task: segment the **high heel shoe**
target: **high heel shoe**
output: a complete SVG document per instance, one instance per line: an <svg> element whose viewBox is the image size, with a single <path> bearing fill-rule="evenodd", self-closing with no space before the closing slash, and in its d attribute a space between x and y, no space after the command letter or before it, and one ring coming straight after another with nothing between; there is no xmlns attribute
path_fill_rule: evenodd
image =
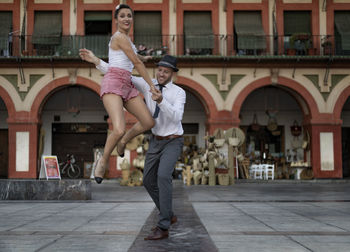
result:
<svg viewBox="0 0 350 252"><path fill-rule="evenodd" d="M117 148L117 153L122 159L124 156L124 151L121 155L118 150L118 145Z"/></svg>
<svg viewBox="0 0 350 252"><path fill-rule="evenodd" d="M95 169L95 173L94 175L96 174L96 171L100 169L100 166L102 170L103 168L103 173L104 175L105 167L102 167L100 164L100 160L102 159L100 159L97 164ZM102 183L103 179L103 177L94 176L94 178L97 183L100 184Z"/></svg>

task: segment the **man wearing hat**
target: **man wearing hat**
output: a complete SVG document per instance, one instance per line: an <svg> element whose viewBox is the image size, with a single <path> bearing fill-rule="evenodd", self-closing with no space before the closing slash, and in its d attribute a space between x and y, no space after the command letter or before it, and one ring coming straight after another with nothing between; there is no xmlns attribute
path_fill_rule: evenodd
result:
<svg viewBox="0 0 350 252"><path fill-rule="evenodd" d="M147 240L156 240L168 237L168 230L171 225L178 221L172 210L172 174L176 163L182 152L183 142L183 130L181 122L183 115L186 98L186 94L184 90L172 82L173 73L178 71L176 64L176 58L166 54L157 64L157 68L156 79L152 80L158 89L152 93L149 90L149 86L143 78L132 76L132 82L135 86L144 96L146 104L152 115L155 121L155 126L151 129L152 133L150 140L149 148L146 154L143 182L146 189L156 205L159 211L159 219L156 227L152 228L151 234L144 239ZM80 52L82 58L87 61L95 64L97 68L103 73L107 72L108 67L107 63L99 59L90 51L86 49L81 49ZM123 155L126 143L136 136L141 133L139 123L136 123L123 137L118 143L117 150L119 154Z"/></svg>

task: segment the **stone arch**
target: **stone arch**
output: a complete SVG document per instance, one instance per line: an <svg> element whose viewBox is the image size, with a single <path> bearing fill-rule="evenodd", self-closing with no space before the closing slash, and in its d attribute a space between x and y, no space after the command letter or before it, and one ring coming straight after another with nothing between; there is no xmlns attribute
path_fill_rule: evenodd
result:
<svg viewBox="0 0 350 252"><path fill-rule="evenodd" d="M307 89L299 83L293 80L283 77L278 77L278 83L276 86L281 88L286 91L295 98L300 107L305 115L309 115L309 117L313 119L318 117L319 113L316 101ZM265 77L252 82L244 88L242 90L233 104L232 109L232 113L235 118L239 118L239 114L244 101L245 101L249 94L250 94L255 90L262 87L266 86L271 85L271 77Z"/></svg>
<svg viewBox="0 0 350 252"><path fill-rule="evenodd" d="M36 97L32 105L31 110L31 117L35 118L39 120L42 109L45 103L50 96L52 94L61 88L67 87L68 86L73 84L70 84L69 77L61 77L63 78L56 79L49 83L42 89L40 91ZM77 79L74 85L85 87L99 94L100 89L100 85L93 81L85 78L83 77L77 77Z"/></svg>
<svg viewBox="0 0 350 252"><path fill-rule="evenodd" d="M186 89L190 90L200 101L204 108L205 108L207 117L211 117L210 116L218 113L218 111L214 100L212 97L205 88L196 82L192 80L185 77L179 76L177 76L176 83L181 86L182 86Z"/></svg>
<svg viewBox="0 0 350 252"><path fill-rule="evenodd" d="M4 102L7 109L9 119L10 118L14 116L16 112L15 105L7 91L2 87L0 85L0 96Z"/></svg>
<svg viewBox="0 0 350 252"><path fill-rule="evenodd" d="M344 106L347 100L350 96L350 86L349 86L343 90L339 96L336 102L334 107L333 114L335 119L341 119L341 114Z"/></svg>

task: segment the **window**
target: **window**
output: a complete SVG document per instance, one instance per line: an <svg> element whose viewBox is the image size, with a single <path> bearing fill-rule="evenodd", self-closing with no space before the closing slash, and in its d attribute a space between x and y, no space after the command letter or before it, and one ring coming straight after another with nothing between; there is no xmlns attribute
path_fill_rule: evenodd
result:
<svg viewBox="0 0 350 252"><path fill-rule="evenodd" d="M84 19L85 29L85 35L107 35L111 36L112 30L112 12L108 11L85 11Z"/></svg>
<svg viewBox="0 0 350 252"><path fill-rule="evenodd" d="M7 56L11 55L11 42L12 35L11 37L12 25L12 12L10 11L0 11L0 56Z"/></svg>
<svg viewBox="0 0 350 252"><path fill-rule="evenodd" d="M161 12L157 11L149 12L135 11L134 16L134 43L138 49L138 52L142 55L159 55L163 54L162 41L162 27Z"/></svg>
<svg viewBox="0 0 350 252"><path fill-rule="evenodd" d="M79 43L74 44L81 44L85 47L93 51L97 55L101 57L106 57L108 54L108 45L112 32L112 20L113 20L111 11L85 11L84 16L85 32L85 36L82 38L76 38L83 40Z"/></svg>
<svg viewBox="0 0 350 252"><path fill-rule="evenodd" d="M238 55L245 54L254 54L252 55L261 54L266 48L266 37L263 29L262 22L261 11L234 11L234 25L235 43L234 47Z"/></svg>
<svg viewBox="0 0 350 252"><path fill-rule="evenodd" d="M310 11L285 11L284 14L284 36L290 36L297 33L302 33L311 34L311 15Z"/></svg>
<svg viewBox="0 0 350 252"><path fill-rule="evenodd" d="M339 55L350 55L350 11L336 11L334 14L334 20L335 28L334 26L335 44L335 53Z"/></svg>
<svg viewBox="0 0 350 252"><path fill-rule="evenodd" d="M289 49L295 49L297 54L307 54L307 49L312 47L312 39L311 34L312 36L311 27L311 11L284 11L284 48L288 50Z"/></svg>
<svg viewBox="0 0 350 252"><path fill-rule="evenodd" d="M204 55L208 55L212 54L212 50L214 47L214 37L212 29L211 12L200 11L196 12L190 12L184 11L184 46L186 55L197 55L195 54Z"/></svg>
<svg viewBox="0 0 350 252"><path fill-rule="evenodd" d="M32 38L32 42L34 45L38 55L51 55L55 54L57 47L61 44L62 38L62 11L35 11L34 16L34 30Z"/></svg>

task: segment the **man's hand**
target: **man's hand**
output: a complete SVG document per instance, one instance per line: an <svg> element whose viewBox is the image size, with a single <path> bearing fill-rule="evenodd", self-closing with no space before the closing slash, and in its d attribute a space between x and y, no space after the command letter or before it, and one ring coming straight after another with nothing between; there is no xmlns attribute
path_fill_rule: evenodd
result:
<svg viewBox="0 0 350 252"><path fill-rule="evenodd" d="M80 56L82 60L92 63L96 65L99 65L100 61L100 59L96 57L92 51L85 48L79 50L79 56Z"/></svg>
<svg viewBox="0 0 350 252"><path fill-rule="evenodd" d="M162 93L161 94L160 90L156 89L153 91L152 92L152 99L158 103L158 104L162 102L163 98Z"/></svg>

